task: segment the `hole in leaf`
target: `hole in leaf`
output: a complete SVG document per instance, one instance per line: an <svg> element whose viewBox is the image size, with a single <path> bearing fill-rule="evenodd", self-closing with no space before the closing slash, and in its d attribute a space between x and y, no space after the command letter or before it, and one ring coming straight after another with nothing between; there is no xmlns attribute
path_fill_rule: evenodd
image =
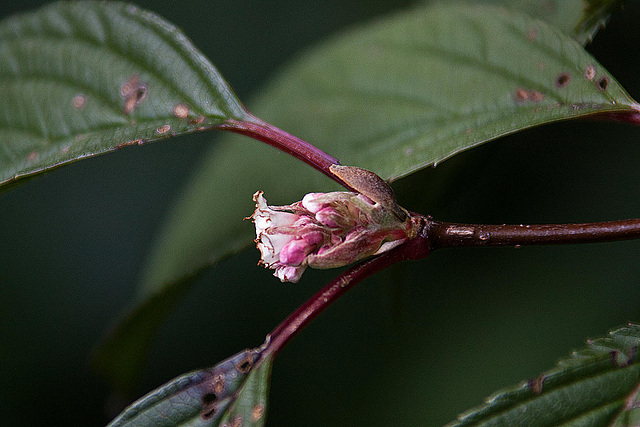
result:
<svg viewBox="0 0 640 427"><path fill-rule="evenodd" d="M600 90L604 92L607 88L609 83L609 81L607 77L601 77L597 82L597 86Z"/></svg>
<svg viewBox="0 0 640 427"><path fill-rule="evenodd" d="M205 405L209 405L214 402L216 398L216 394L212 393L207 393L202 396L202 403Z"/></svg>
<svg viewBox="0 0 640 427"><path fill-rule="evenodd" d="M207 409L202 412L200 416L202 420L206 421L209 420L216 414L217 408L218 407L214 406L212 407Z"/></svg>
<svg viewBox="0 0 640 427"><path fill-rule="evenodd" d="M245 353L244 359L237 364L236 367L241 373L245 374L251 371L253 364L253 359L249 353Z"/></svg>
<svg viewBox="0 0 640 427"><path fill-rule="evenodd" d="M559 89L560 88L567 86L571 80L571 76L570 74L565 72L566 73L562 73L557 77L556 81L556 85Z"/></svg>
<svg viewBox="0 0 640 427"><path fill-rule="evenodd" d="M124 114L129 115L137 105L139 105L146 97L148 88L146 83L140 81L139 77L137 75L133 75L125 82L120 86L120 95L124 98L123 111Z"/></svg>

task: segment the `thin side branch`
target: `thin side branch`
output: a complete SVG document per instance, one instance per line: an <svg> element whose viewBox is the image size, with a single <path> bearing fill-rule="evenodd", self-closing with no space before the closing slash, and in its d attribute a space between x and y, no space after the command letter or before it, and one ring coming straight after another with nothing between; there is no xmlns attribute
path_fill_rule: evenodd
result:
<svg viewBox="0 0 640 427"><path fill-rule="evenodd" d="M429 255L429 246L426 242L427 236L426 222L422 222L422 227L417 237L406 243L376 257L360 262L337 277L308 300L274 329L268 337L262 355L277 354L296 334L325 309L357 284L371 275L401 261L421 259Z"/></svg>
<svg viewBox="0 0 640 427"><path fill-rule="evenodd" d="M428 228L430 249L453 247L512 246L555 244L566 244L589 243L636 239L640 238L640 219L634 219L594 223L569 224L515 225L494 225L460 224L435 221L430 219Z"/></svg>

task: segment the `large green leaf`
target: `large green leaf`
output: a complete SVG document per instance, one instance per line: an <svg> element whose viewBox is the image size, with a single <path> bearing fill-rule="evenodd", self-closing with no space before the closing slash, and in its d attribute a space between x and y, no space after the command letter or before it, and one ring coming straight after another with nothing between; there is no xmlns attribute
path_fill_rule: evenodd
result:
<svg viewBox="0 0 640 427"><path fill-rule="evenodd" d="M558 367L512 389L502 391L489 398L486 404L459 416L458 420L450 425L454 426L537 425L610 425L614 420L616 425L636 425L624 423L633 417L638 417L633 404L637 398L640 375L640 360L637 356L636 351L640 345L640 325L630 325L610 333L609 337L589 341L586 348L576 352L568 359L560 361Z"/></svg>
<svg viewBox="0 0 640 427"><path fill-rule="evenodd" d="M637 106L610 74L569 37L538 20L496 6L423 6L342 34L303 56L281 72L253 104L258 116L309 141L346 163L371 169L385 178L398 178L484 142L531 126L599 113L632 111ZM304 193L336 188L318 173L268 147L235 137L217 144L177 203L159 237L142 282L142 298L165 292L166 285L190 276L251 243L252 226L240 220L252 212L251 195L260 188L272 204L288 204L300 198ZM120 328L111 336L112 350L121 342L120 353L144 352L143 346L128 347L127 328ZM150 323L141 312L129 317L128 326Z"/></svg>
<svg viewBox="0 0 640 427"><path fill-rule="evenodd" d="M272 364L272 356L260 358L260 349L244 351L222 362L211 368L192 372L177 378L151 392L131 405L108 425L112 427L179 426L263 426L266 419L267 398Z"/></svg>
<svg viewBox="0 0 640 427"><path fill-rule="evenodd" d="M264 118L323 147L347 164L355 164L372 170L387 178L395 179L423 167L437 163L459 152L497 137L536 125L608 111L631 111L639 107L596 60L587 54L582 47L555 29L543 23L501 8L474 6L443 6L419 9L387 21L383 21L333 40L305 56L281 74L260 102Z"/></svg>
<svg viewBox="0 0 640 427"><path fill-rule="evenodd" d="M139 144L220 124L226 119L242 119L247 114L212 64L197 51L181 31L158 16L129 4L91 1L56 3L35 12L15 16L0 23L0 165L0 183L37 173L69 162L133 144Z"/></svg>

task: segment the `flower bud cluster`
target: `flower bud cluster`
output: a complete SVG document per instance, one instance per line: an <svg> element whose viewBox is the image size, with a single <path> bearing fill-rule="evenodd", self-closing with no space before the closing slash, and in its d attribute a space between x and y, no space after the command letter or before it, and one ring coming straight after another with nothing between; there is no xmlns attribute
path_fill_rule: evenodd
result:
<svg viewBox="0 0 640 427"><path fill-rule="evenodd" d="M298 282L306 267L326 269L343 266L369 256L382 253L414 237L416 233L416 227L408 214L404 220L400 220L397 215L363 195L349 192L309 193L302 200L291 205L281 206L268 206L262 192L259 191L252 196L257 205L252 217L256 230L256 244L262 255L260 264L274 270L274 275L284 282Z"/></svg>

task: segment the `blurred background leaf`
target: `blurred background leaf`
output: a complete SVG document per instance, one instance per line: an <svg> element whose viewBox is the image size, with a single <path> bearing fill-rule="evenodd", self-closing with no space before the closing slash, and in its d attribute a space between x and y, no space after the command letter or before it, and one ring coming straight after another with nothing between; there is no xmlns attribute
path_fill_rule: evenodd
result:
<svg viewBox="0 0 640 427"><path fill-rule="evenodd" d="M638 245L637 241L568 247L441 251L425 261L398 266L367 281L322 315L280 354L273 379L269 416L272 425L444 424L498 389L537 376L571 348L613 326L638 318ZM0 220L7 225L1 232L0 298L6 302L0 310L1 408L9 425L69 424L102 425L123 406L110 398L107 387L87 369L86 358L92 344L115 315L133 299L136 276L171 200L210 144L210 136L192 135L168 144L154 144L71 165L1 195ZM491 223L518 222L594 221L638 216L638 129L617 124L576 122L546 126L498 140L396 182L394 187L404 207L448 220ZM162 329L139 390L140 395L185 372L214 363L243 347L261 342L267 332L336 273L313 270L301 285L284 285L255 266L259 254L249 250L204 273ZM361 21L409 2L283 2L276 7L262 2L190 2L186 8L171 1L139 2L181 26L227 78L242 100L255 91L278 66L300 49L350 23ZM623 14L617 14L588 48L636 98L640 92L635 73L640 59L628 54L628 46L638 45L638 8L631 4ZM288 194L273 203L293 201L298 194ZM43 2L24 1L19 8L35 7ZM2 13L19 6L7 2ZM258 148L259 143L238 139ZM329 380L339 374L341 382Z"/></svg>

